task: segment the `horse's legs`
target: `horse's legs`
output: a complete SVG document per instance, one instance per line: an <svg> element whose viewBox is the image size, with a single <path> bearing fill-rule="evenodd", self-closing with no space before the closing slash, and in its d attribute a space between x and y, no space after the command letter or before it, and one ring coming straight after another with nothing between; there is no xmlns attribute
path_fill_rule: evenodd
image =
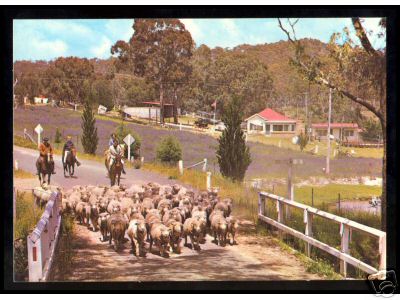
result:
<svg viewBox="0 0 400 300"><path fill-rule="evenodd" d="M48 185L50 185L50 183L51 173L48 173Z"/></svg>

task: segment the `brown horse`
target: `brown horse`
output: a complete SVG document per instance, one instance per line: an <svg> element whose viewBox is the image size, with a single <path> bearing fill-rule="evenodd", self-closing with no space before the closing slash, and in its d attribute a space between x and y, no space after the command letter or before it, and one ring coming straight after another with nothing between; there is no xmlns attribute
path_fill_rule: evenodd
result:
<svg viewBox="0 0 400 300"><path fill-rule="evenodd" d="M120 185L120 179L123 165L122 164L122 156L117 154L115 157L115 158L114 162L109 171L109 176L111 184L111 186L114 186L117 182L117 185Z"/></svg>
<svg viewBox="0 0 400 300"><path fill-rule="evenodd" d="M68 171L70 177L72 177L74 175L75 159L73 151L68 151L68 153L65 158L64 165L64 177L68 177L66 175L66 171Z"/></svg>
<svg viewBox="0 0 400 300"><path fill-rule="evenodd" d="M47 174L48 176L47 184L50 184L51 175L54 169L54 161L52 160L50 160L50 154L46 155L48 156L43 157L43 160L41 160L41 157L38 158L36 162L37 173L41 184L46 182L45 177ZM43 181L42 183L42 179L43 177Z"/></svg>

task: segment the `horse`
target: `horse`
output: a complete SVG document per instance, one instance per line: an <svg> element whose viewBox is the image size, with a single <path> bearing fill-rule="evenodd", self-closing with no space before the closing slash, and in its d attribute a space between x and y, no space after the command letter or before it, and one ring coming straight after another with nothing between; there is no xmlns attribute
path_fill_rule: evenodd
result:
<svg viewBox="0 0 400 300"><path fill-rule="evenodd" d="M64 177L67 177L66 174L67 169L70 177L72 177L74 174L75 160L74 153L71 151L67 151L67 154L65 158L64 165Z"/></svg>
<svg viewBox="0 0 400 300"><path fill-rule="evenodd" d="M54 162L52 161L50 161L50 155L48 152L47 156L44 157L43 161L41 161L41 157L38 158L36 162L36 167L40 183L42 184L42 183L46 183L45 176L48 175L48 177L47 184L50 185L50 183L51 175L54 169ZM42 181L42 176L43 178L43 182Z"/></svg>
<svg viewBox="0 0 400 300"><path fill-rule="evenodd" d="M117 185L120 185L120 179L123 165L122 164L122 156L118 154L115 157L114 163L113 164L109 170L109 175L111 186L114 186L116 183L116 179L117 181Z"/></svg>

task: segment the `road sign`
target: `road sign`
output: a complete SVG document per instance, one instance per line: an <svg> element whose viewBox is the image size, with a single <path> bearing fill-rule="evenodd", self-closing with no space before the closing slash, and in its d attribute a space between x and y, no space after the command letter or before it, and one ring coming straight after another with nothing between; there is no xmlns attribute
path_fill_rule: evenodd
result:
<svg viewBox="0 0 400 300"><path fill-rule="evenodd" d="M127 144L128 148L128 161L130 161L130 152L131 152L130 150L131 144L135 142L135 141L134 137L130 134L128 134L124 139L123 141Z"/></svg>
<svg viewBox="0 0 400 300"><path fill-rule="evenodd" d="M34 131L35 129L35 131L38 135L38 147L40 144L41 138L41 134L43 131L43 129L41 125L39 124L35 127Z"/></svg>
<svg viewBox="0 0 400 300"><path fill-rule="evenodd" d="M292 143L296 145L296 143L297 145L299 141L299 137L298 136L294 136L292 139Z"/></svg>

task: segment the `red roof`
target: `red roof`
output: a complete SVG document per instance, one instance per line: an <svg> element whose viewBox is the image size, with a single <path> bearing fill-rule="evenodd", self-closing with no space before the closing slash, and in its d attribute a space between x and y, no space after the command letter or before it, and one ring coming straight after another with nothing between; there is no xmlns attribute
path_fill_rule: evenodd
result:
<svg viewBox="0 0 400 300"><path fill-rule="evenodd" d="M354 123L331 123L331 128L358 128L358 124ZM313 125L312 123L312 128L328 128L328 123L314 123Z"/></svg>
<svg viewBox="0 0 400 300"><path fill-rule="evenodd" d="M152 101L154 102L150 101L148 102L141 102L144 104L148 104L160 106L160 102ZM164 103L164 106L171 106L174 104L168 103Z"/></svg>
<svg viewBox="0 0 400 300"><path fill-rule="evenodd" d="M285 116L269 108L267 108L262 111L256 114L258 115L264 119L268 121L289 121L296 122L296 121Z"/></svg>

